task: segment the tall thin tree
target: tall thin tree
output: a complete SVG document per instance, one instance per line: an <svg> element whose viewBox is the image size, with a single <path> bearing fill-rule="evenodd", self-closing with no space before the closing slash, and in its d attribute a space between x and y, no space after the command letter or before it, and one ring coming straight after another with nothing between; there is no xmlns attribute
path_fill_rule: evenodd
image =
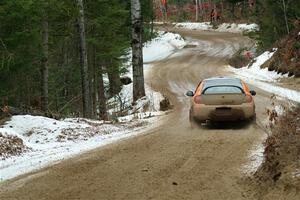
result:
<svg viewBox="0 0 300 200"><path fill-rule="evenodd" d="M135 101L144 96L145 96L144 78L143 65L143 56L142 47L143 49L142 33L143 29L142 24L142 17L140 0L131 0L131 9L132 31L132 56L133 78L133 100Z"/></svg>
<svg viewBox="0 0 300 200"><path fill-rule="evenodd" d="M195 20L198 21L198 20L199 16L198 18L199 12L199 7L198 0L195 0L196 13L196 17Z"/></svg>
<svg viewBox="0 0 300 200"><path fill-rule="evenodd" d="M47 115L48 113L48 106L49 102L48 97L48 79L49 75L48 68L49 46L48 47L49 42L49 31L48 16L47 11L48 13L48 2L47 0L43 3L42 24L42 50L41 69L41 108L43 112Z"/></svg>
<svg viewBox="0 0 300 200"><path fill-rule="evenodd" d="M79 12L78 24L80 37L80 56L81 72L82 90L83 110L83 116L86 117L91 117L90 93L89 84L88 65L87 51L86 44L85 25L84 11L83 0L77 0L77 1Z"/></svg>
<svg viewBox="0 0 300 200"><path fill-rule="evenodd" d="M287 17L287 13L286 4L285 0L282 0L283 9L285 22L287 33L289 34L290 31L289 30L288 22Z"/></svg>

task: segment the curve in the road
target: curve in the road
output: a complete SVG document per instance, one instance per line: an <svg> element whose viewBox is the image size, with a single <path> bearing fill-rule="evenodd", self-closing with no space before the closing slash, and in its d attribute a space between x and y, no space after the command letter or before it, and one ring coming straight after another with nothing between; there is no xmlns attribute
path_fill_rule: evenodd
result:
<svg viewBox="0 0 300 200"><path fill-rule="evenodd" d="M0 186L0 199L125 199L129 200L154 199L195 199L199 200L218 199L251 199L250 195L241 183L242 173L241 168L247 161L248 150L261 138L264 133L257 125L237 122L223 124L215 126L206 126L192 131L189 126L188 119L189 100L184 95L185 91L195 88L200 79L207 78L213 76L230 75L223 70L227 63L228 57L241 47L249 45L249 41L246 37L236 34L189 31L179 31L188 40L194 43L198 42L197 46L180 50L167 59L154 63L151 72L146 79L148 84L168 97L175 106L173 111L169 116L164 125L153 130L147 134L113 144L104 147L41 170L39 175L25 179L28 175L6 182ZM266 105L267 94L257 96L258 117L262 121L265 117L262 111Z"/></svg>

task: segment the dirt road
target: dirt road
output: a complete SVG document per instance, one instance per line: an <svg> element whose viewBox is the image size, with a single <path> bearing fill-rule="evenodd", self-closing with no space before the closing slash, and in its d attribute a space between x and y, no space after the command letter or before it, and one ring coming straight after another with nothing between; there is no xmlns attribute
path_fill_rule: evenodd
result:
<svg viewBox="0 0 300 200"><path fill-rule="evenodd" d="M242 183L241 179L244 175L241 171L242 166L249 161L247 155L253 144L260 141L264 133L257 124L229 123L203 127L195 130L189 129L188 116L189 99L184 96L186 90L195 88L200 79L212 76L228 74L224 70L229 55L233 54L239 48L248 44L248 39L238 34L200 32L181 32L187 40L199 43L191 48L184 48L165 60L155 63L150 74L147 78L147 82L156 90L168 96L175 107L162 126L157 128L144 135L106 146L68 160L34 173L25 175L0 184L0 199L35 199L39 200L48 199L58 200L63 199L93 199L97 200L112 199L140 200L145 199L195 199L199 200L218 199L222 200L251 199L251 195ZM268 95L259 90L256 99L259 123L265 119L264 108L268 102Z"/></svg>

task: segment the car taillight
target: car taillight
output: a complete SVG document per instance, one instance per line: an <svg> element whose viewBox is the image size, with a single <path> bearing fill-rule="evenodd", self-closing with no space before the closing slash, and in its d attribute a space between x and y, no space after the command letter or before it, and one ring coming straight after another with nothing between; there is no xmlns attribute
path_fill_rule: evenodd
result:
<svg viewBox="0 0 300 200"><path fill-rule="evenodd" d="M201 96L199 95L195 97L194 98L194 102L197 104L201 104Z"/></svg>
<svg viewBox="0 0 300 200"><path fill-rule="evenodd" d="M245 97L245 103L251 103L252 101L252 96L247 94Z"/></svg>

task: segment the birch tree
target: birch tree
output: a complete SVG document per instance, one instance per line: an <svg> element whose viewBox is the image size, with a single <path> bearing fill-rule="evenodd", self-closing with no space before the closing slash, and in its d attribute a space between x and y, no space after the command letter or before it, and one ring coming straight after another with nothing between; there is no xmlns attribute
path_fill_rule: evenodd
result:
<svg viewBox="0 0 300 200"><path fill-rule="evenodd" d="M133 78L133 100L135 101L144 96L145 96L144 80L143 65L142 38L142 29L143 31L142 22L141 7L140 0L131 0L131 10L132 32L132 56Z"/></svg>
<svg viewBox="0 0 300 200"><path fill-rule="evenodd" d="M78 23L80 38L80 56L81 72L82 90L83 110L83 116L86 117L90 117L91 115L90 95L89 84L88 66L88 62L86 44L85 27L84 8L83 4L83 0L77 0L78 7L79 11L79 16Z"/></svg>

